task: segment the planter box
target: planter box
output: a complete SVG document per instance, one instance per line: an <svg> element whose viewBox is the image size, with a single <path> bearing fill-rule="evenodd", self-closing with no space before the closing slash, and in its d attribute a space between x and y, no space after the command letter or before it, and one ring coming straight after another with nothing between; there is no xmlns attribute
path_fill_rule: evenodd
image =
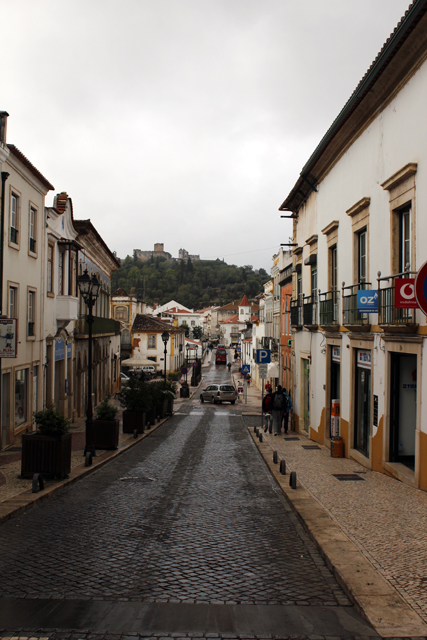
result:
<svg viewBox="0 0 427 640"><path fill-rule="evenodd" d="M95 446L96 449L100 449L113 450L118 448L119 438L119 420L100 420L98 419L93 421L93 434Z"/></svg>
<svg viewBox="0 0 427 640"><path fill-rule="evenodd" d="M156 413L159 418L161 419L165 418L167 407L167 400L164 400L161 404L157 405L156 409Z"/></svg>
<svg viewBox="0 0 427 640"><path fill-rule="evenodd" d="M156 409L153 407L146 415L146 422L149 422L151 426L155 425L156 417Z"/></svg>
<svg viewBox="0 0 427 640"><path fill-rule="evenodd" d="M135 429L139 434L144 432L146 417L146 413L141 411L135 411L123 410L123 433L134 433Z"/></svg>
<svg viewBox="0 0 427 640"><path fill-rule="evenodd" d="M21 476L24 478L31 478L36 473L41 473L44 478L58 478L63 479L69 475L71 468L71 454L72 434L68 433L58 437L53 437L36 434L23 434L22 440Z"/></svg>

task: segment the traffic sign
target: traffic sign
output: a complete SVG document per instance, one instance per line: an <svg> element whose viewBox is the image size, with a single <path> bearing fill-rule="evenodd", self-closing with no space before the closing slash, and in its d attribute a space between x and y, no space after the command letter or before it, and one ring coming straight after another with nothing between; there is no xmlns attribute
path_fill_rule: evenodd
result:
<svg viewBox="0 0 427 640"><path fill-rule="evenodd" d="M414 308L419 308L415 296L415 278L396 278L394 283L395 287L395 308L403 309Z"/></svg>
<svg viewBox="0 0 427 640"><path fill-rule="evenodd" d="M378 290L358 290L357 293L357 313L378 313Z"/></svg>
<svg viewBox="0 0 427 640"><path fill-rule="evenodd" d="M427 315L427 262L425 262L419 270L415 279L415 294L417 302L421 310Z"/></svg>
<svg viewBox="0 0 427 640"><path fill-rule="evenodd" d="M263 379L267 378L268 366L268 364L260 364L258 368L259 370L259 378Z"/></svg>
<svg viewBox="0 0 427 640"><path fill-rule="evenodd" d="M243 364L241 370L242 374L249 374L250 372L250 365L248 364Z"/></svg>
<svg viewBox="0 0 427 640"><path fill-rule="evenodd" d="M192 365L195 369L198 365L198 364L196 361L192 363Z"/></svg>
<svg viewBox="0 0 427 640"><path fill-rule="evenodd" d="M271 353L270 349L257 349L256 356L256 363L259 364L266 364L270 363L271 359Z"/></svg>
<svg viewBox="0 0 427 640"><path fill-rule="evenodd" d="M188 373L188 369L186 367L182 367L181 369L181 373L184 375Z"/></svg>

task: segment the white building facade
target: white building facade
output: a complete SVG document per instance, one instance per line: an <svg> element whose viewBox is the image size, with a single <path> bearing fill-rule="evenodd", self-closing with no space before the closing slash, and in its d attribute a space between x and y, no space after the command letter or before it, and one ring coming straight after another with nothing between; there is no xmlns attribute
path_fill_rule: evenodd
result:
<svg viewBox="0 0 427 640"><path fill-rule="evenodd" d="M427 490L427 406L420 401L427 394L426 317L419 308L401 309L396 307L402 279L408 280L410 293L414 277L427 258L425 240L427 233L427 127L424 115L427 92L427 21L426 2L418 2L411 7L303 169L299 179L280 208L294 217L294 276L291 314L294 343L294 426L314 440L329 445L331 436L340 435L344 440L345 454L368 468L393 476L412 486ZM378 298L378 310L370 313L357 312L357 292L360 298ZM330 419L339 402L340 421Z"/></svg>

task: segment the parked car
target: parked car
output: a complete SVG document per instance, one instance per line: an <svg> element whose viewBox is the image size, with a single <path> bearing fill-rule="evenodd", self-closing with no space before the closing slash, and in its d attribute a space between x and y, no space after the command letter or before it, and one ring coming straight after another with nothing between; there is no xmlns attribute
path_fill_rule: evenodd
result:
<svg viewBox="0 0 427 640"><path fill-rule="evenodd" d="M124 372L120 372L121 385L123 386L129 382L129 376L127 376Z"/></svg>
<svg viewBox="0 0 427 640"><path fill-rule="evenodd" d="M212 404L221 403L225 401L235 404L237 398L237 394L236 390L233 385L227 384L211 384L206 388L202 391L200 395L201 403L207 402L211 402Z"/></svg>

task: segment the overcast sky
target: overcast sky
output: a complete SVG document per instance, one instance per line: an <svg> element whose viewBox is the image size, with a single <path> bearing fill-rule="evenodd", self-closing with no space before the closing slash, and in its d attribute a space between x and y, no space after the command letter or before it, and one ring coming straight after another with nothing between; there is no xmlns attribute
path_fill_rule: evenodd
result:
<svg viewBox="0 0 427 640"><path fill-rule="evenodd" d="M73 201L75 219L90 219L109 246L120 257L132 255L133 249L151 250L158 241L176 258L180 247L207 259L223 258L229 263L270 269L272 254L291 236L291 223L280 218L279 207L298 178L299 172L408 7L410 0L12 0L0 0L2 23L1 110L8 111L8 142L15 144L59 191L66 191ZM47 204L52 205L53 192L47 196Z"/></svg>

